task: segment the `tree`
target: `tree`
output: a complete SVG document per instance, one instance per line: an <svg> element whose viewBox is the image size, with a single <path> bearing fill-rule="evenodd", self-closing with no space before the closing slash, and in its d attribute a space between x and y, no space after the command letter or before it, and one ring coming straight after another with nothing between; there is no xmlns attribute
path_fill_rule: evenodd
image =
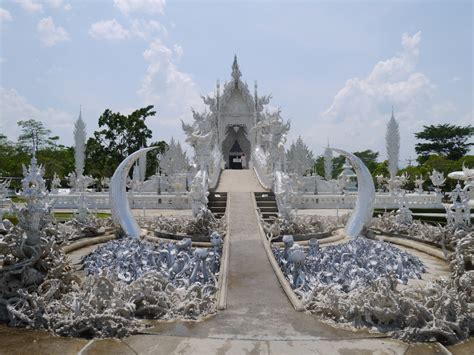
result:
<svg viewBox="0 0 474 355"><path fill-rule="evenodd" d="M51 130L47 129L41 121L31 119L24 121L22 120L17 122L18 126L21 127L22 132L18 138L18 142L19 146L26 150L32 149L36 152L41 148L47 146L52 147L56 147L56 142L59 138L58 136L50 137Z"/></svg>
<svg viewBox="0 0 474 355"><path fill-rule="evenodd" d="M460 126L448 124L441 124L437 125L423 126L423 131L415 133L415 138L427 141L430 143L417 143L415 146L415 152L419 155L417 159L419 163L423 163L428 159L430 155L435 154L442 156L449 160L458 160L468 153L470 146L474 145L474 143L468 141L474 134L474 127L470 125L466 126Z"/></svg>
<svg viewBox="0 0 474 355"><path fill-rule="evenodd" d="M353 154L360 158L364 163L367 167L371 174L374 172L378 165L377 159L379 155L379 152L375 152L371 150L367 150L359 152L354 152Z"/></svg>
<svg viewBox="0 0 474 355"><path fill-rule="evenodd" d="M115 113L108 109L101 115L98 122L100 130L94 132L94 137L89 138L86 145L86 173L98 177L111 177L116 168L125 157L139 149L147 146L147 139L152 138L152 132L147 126L145 122L147 118L156 114L153 110L153 105L148 106L137 110L127 116L120 113Z"/></svg>

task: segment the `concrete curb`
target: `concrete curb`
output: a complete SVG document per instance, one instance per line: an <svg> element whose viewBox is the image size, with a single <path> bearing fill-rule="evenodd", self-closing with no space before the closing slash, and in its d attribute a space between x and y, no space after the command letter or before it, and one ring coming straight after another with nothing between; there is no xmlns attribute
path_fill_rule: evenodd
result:
<svg viewBox="0 0 474 355"><path fill-rule="evenodd" d="M151 236L147 236L149 235L145 236L142 238L148 241L157 243L162 242L171 242L175 243L180 241L179 240L162 238ZM209 242L192 242L192 246L195 247L200 247L211 248L212 246L213 245Z"/></svg>
<svg viewBox="0 0 474 355"><path fill-rule="evenodd" d="M107 234L109 235L104 235L97 237L90 238L83 240L78 241L66 246L62 247L63 251L67 254L76 250L86 247L116 239L115 235L113 234Z"/></svg>
<svg viewBox="0 0 474 355"><path fill-rule="evenodd" d="M223 247L221 263L219 273L218 287L217 304L217 310L225 310L227 305L228 278L228 272L230 241L230 218L228 208L226 208L226 212L227 232ZM230 204L230 195L228 192L227 197L227 206L231 205Z"/></svg>
<svg viewBox="0 0 474 355"><path fill-rule="evenodd" d="M257 218L259 235L263 244L268 259L272 267L279 282L290 302L293 306L296 311L304 311L305 309L300 299L296 295L293 291L289 283L286 279L284 275L276 261L273 255L270 244L266 237L258 217L257 210L257 206L255 196L252 192L251 194L254 207L254 212Z"/></svg>
<svg viewBox="0 0 474 355"><path fill-rule="evenodd" d="M375 239L407 247L420 251L440 259L444 261L448 261L443 252L436 248L427 245L420 242L416 242L411 240L407 240L402 238L383 236L374 236Z"/></svg>
<svg viewBox="0 0 474 355"><path fill-rule="evenodd" d="M336 233L330 237L325 238L321 239L318 239L320 245L322 245L336 242L342 240L346 238L346 235L343 233L337 233L336 229ZM283 247L285 243L281 242L273 242L272 244L276 246ZM300 245L304 245L304 246L309 244L309 240L305 241L298 241L297 243Z"/></svg>

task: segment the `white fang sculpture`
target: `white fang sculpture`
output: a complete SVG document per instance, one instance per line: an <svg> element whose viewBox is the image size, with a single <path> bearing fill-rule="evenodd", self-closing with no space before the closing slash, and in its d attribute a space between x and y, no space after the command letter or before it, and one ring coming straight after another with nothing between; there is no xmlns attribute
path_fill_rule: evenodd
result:
<svg viewBox="0 0 474 355"><path fill-rule="evenodd" d="M358 193L355 207L346 226L346 233L353 238L358 237L363 230L371 221L373 214L373 209L375 198L375 189L372 177L366 166L364 164L361 159L351 153L345 151L340 149L332 148L328 148L333 151L342 155L347 158L352 165L357 175L358 187Z"/></svg>
<svg viewBox="0 0 474 355"><path fill-rule="evenodd" d="M138 238L140 235L140 229L134 217L130 208L127 196L126 187L127 179L129 171L132 166L141 156L146 155L146 153L159 147L150 147L141 149L133 153L123 160L121 164L117 168L111 179L109 196L112 216L114 223L121 226L126 235L133 238Z"/></svg>

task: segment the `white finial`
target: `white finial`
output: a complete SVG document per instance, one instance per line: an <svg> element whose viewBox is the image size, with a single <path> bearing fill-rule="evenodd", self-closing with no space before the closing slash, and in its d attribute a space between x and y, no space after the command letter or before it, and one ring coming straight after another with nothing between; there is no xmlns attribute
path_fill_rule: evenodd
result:
<svg viewBox="0 0 474 355"><path fill-rule="evenodd" d="M235 54L234 57L234 61L232 67L232 77L236 83L239 80L242 74L241 74L237 60L237 56Z"/></svg>

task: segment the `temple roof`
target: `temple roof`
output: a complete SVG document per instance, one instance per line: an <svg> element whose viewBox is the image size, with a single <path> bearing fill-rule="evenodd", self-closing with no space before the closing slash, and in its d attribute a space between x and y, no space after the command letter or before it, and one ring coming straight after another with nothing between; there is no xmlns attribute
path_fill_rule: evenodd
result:
<svg viewBox="0 0 474 355"><path fill-rule="evenodd" d="M232 74L231 74L234 81L235 82L237 82L240 78L242 74L239 68L239 66L237 61L237 57L238 56L234 55L234 59L232 67Z"/></svg>

